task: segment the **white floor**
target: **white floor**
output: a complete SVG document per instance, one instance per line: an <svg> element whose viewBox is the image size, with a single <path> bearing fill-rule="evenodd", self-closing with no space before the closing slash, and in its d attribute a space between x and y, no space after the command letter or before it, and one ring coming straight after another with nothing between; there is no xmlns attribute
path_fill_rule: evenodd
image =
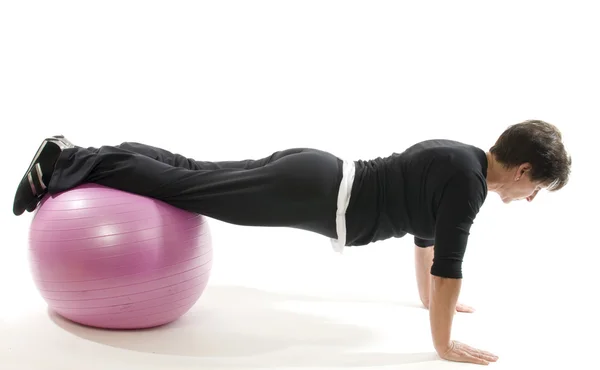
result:
<svg viewBox="0 0 600 370"><path fill-rule="evenodd" d="M216 254L215 265L209 287L193 309L176 322L160 328L140 331L108 331L83 327L68 321L49 311L29 279L26 257L26 220L13 218L6 222L13 228L15 240L2 251L2 304L0 308L0 357L3 369L17 370L60 369L332 369L340 368L449 369L476 366L442 361L433 352L429 335L428 312L419 305L413 274L410 240L398 241L350 251L344 256L334 255L326 239L293 230L267 230L243 228L212 222ZM591 370L595 337L577 336L578 328L585 330L587 310L583 302L562 302L554 297L531 296L528 302L519 296L531 288L513 292L497 289L498 280L484 273L482 268L479 277L466 280L461 300L476 307L477 313L456 315L453 338L490 350L501 358L493 367L505 369L531 369L556 364ZM536 279L530 285L543 284L544 279ZM550 301L556 301L556 306L546 305Z"/></svg>

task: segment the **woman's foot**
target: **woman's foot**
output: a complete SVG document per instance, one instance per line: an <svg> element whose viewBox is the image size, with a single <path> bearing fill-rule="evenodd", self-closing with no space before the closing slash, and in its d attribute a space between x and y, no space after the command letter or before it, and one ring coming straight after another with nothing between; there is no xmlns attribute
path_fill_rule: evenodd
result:
<svg viewBox="0 0 600 370"><path fill-rule="evenodd" d="M18 216L26 211L31 212L36 209L39 202L47 192L47 186L54 170L55 164L59 156L64 149L74 147L73 144L66 139L61 134L44 140L33 158L28 169L20 182L15 195L13 207L13 213Z"/></svg>

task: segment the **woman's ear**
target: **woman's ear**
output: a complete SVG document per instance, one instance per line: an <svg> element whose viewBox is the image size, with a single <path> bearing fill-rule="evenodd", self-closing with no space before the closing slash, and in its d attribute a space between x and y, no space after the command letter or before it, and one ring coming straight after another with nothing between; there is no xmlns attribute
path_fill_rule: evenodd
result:
<svg viewBox="0 0 600 370"><path fill-rule="evenodd" d="M517 172L515 177L515 181L518 181L530 171L532 167L529 163L524 163L519 166L518 165Z"/></svg>

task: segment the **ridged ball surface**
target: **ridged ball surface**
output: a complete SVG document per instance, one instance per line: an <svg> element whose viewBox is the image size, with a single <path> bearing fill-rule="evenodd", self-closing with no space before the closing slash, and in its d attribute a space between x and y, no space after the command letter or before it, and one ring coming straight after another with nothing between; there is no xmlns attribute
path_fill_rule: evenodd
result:
<svg viewBox="0 0 600 370"><path fill-rule="evenodd" d="M209 226L203 216L181 210L157 200L97 185L86 184L54 196L44 198L33 218L29 234L30 262L33 279L40 293L51 309L67 319L88 326L117 329L135 329L152 327L172 322L187 312L200 298L208 282L212 266L212 247Z"/></svg>

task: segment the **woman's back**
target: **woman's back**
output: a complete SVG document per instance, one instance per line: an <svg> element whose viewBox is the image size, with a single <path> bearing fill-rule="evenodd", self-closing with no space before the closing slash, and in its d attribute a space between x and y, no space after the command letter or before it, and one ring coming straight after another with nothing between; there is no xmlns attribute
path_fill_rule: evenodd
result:
<svg viewBox="0 0 600 370"><path fill-rule="evenodd" d="M409 233L424 239L434 239L436 211L448 181L456 175L472 177L481 193L473 194L473 200L480 202L487 196L486 176L487 168L487 159L484 151L472 145L450 140L428 140L416 144L399 153L394 153L387 157L355 161L356 167L355 179L347 215L348 245L363 245L392 237L401 237Z"/></svg>

